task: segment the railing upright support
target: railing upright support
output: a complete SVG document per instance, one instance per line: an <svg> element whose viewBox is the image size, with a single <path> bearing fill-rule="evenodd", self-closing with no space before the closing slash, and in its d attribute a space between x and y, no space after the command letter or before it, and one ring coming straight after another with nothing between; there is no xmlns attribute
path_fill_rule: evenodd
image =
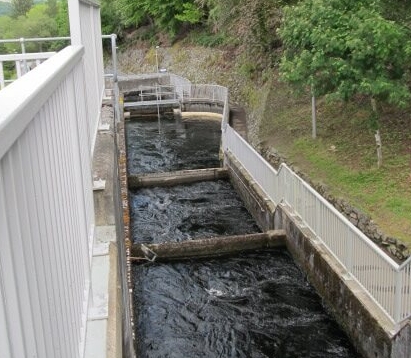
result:
<svg viewBox="0 0 411 358"><path fill-rule="evenodd" d="M5 86L5 80L3 66L3 62L0 61L0 90L4 88Z"/></svg>
<svg viewBox="0 0 411 358"><path fill-rule="evenodd" d="M20 38L21 49L21 53L24 55L26 53L25 44L25 40L24 38ZM25 60L23 60L23 73L22 73L23 75L28 72L27 63L27 61Z"/></svg>
<svg viewBox="0 0 411 358"><path fill-rule="evenodd" d="M113 71L113 82L116 83L118 82L117 65L117 51L116 53L117 48L116 43L117 35L115 34L111 34L111 47L112 53Z"/></svg>
<svg viewBox="0 0 411 358"><path fill-rule="evenodd" d="M401 318L402 306L402 289L403 285L402 278L402 272L404 272L400 270L396 272L395 277L395 287L394 308L394 321L397 323L401 321L402 317Z"/></svg>

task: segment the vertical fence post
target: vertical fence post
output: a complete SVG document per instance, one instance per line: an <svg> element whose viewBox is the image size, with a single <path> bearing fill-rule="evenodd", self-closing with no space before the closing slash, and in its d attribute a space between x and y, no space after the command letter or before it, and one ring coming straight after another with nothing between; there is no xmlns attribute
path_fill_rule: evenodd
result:
<svg viewBox="0 0 411 358"><path fill-rule="evenodd" d="M0 61L0 90L4 88L5 86L5 80L3 66L3 62Z"/></svg>
<svg viewBox="0 0 411 358"><path fill-rule="evenodd" d="M394 308L394 321L397 323L401 321L402 309L402 288L403 284L402 275L403 272L404 271L400 270L395 273L395 287Z"/></svg>
<svg viewBox="0 0 411 358"><path fill-rule="evenodd" d="M24 55L26 53L25 44L25 40L24 38L20 38L21 48L21 53ZM23 63L23 69L22 73L23 75L28 72L27 63L27 62L24 58Z"/></svg>
<svg viewBox="0 0 411 358"><path fill-rule="evenodd" d="M117 68L117 55L116 48L117 50L116 43L117 35L115 34L111 34L111 45L112 53L113 71L113 82L116 83L117 83L118 79Z"/></svg>
<svg viewBox="0 0 411 358"><path fill-rule="evenodd" d="M17 78L20 78L23 74L22 75L22 70L21 61L20 60L16 60L15 63L16 72Z"/></svg>
<svg viewBox="0 0 411 358"><path fill-rule="evenodd" d="M353 258L353 239L351 234L351 230L349 226L347 228L347 232L346 256L346 260L345 264L347 272L348 273L351 275L352 274Z"/></svg>

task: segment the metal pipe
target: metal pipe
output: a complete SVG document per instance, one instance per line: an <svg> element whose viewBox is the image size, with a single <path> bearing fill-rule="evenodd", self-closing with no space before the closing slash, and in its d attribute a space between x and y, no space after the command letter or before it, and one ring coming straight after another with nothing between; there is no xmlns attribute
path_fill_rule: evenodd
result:
<svg viewBox="0 0 411 358"><path fill-rule="evenodd" d="M156 70L157 74L159 72L158 57L158 52L159 46L156 46L155 50L156 64Z"/></svg>
<svg viewBox="0 0 411 358"><path fill-rule="evenodd" d="M113 79L114 83L116 83L118 82L117 65L117 48L116 43L117 35L115 34L111 34L111 45L112 53L113 71Z"/></svg>
<svg viewBox="0 0 411 358"><path fill-rule="evenodd" d="M70 40L70 37L49 37L45 38L24 38L24 42L34 42L49 41L66 40ZM0 43L17 43L21 42L21 39L0 39Z"/></svg>

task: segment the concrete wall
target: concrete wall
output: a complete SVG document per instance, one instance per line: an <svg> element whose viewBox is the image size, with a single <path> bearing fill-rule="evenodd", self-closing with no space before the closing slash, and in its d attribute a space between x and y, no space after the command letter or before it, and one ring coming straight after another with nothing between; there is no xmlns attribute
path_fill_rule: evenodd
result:
<svg viewBox="0 0 411 358"><path fill-rule="evenodd" d="M204 100L201 102L186 102L182 103L181 108L182 111L187 112L204 112L217 113L222 114L223 112L223 107L221 104L214 102L204 102Z"/></svg>
<svg viewBox="0 0 411 358"><path fill-rule="evenodd" d="M269 200L264 200L264 194L260 188L252 179L237 160L232 155L226 155L225 161L225 165L228 169L231 182L235 189L242 199L245 205L245 206L254 218L262 231L266 231L274 229L274 217L275 205Z"/></svg>
<svg viewBox="0 0 411 358"><path fill-rule="evenodd" d="M119 85L119 91L122 93L138 90L142 87L149 86L162 85L166 85L170 84L170 76L167 74L161 74L153 73L155 74L150 74L130 76L123 77L119 75L118 87Z"/></svg>
<svg viewBox="0 0 411 358"><path fill-rule="evenodd" d="M411 357L411 327L408 323L402 329L394 326L384 313L368 296L362 288L350 277L346 275L346 271L331 254L328 250L292 211L289 207L283 204L277 205L265 199L264 194L252 179L232 156L226 155L225 165L229 171L231 181L244 202L247 208L253 216L262 230L275 229L285 229L287 236L286 241L288 249L295 261L306 274L308 279L318 292L327 308L349 337L360 354L367 358L401 358Z"/></svg>

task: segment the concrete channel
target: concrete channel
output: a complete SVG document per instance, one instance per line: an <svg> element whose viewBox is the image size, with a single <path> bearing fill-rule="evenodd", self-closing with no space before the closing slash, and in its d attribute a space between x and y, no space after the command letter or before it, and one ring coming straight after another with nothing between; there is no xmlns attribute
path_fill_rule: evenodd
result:
<svg viewBox="0 0 411 358"><path fill-rule="evenodd" d="M284 203L273 203L265 198L258 186L236 160L228 155L225 156L225 167L202 171L188 171L153 175L127 176L124 134L124 121L120 121L117 126L116 134L118 146L118 155L123 227L124 232L125 270L122 275L118 275L119 280L127 281L123 295L130 289L130 270L132 258L137 258L160 252L163 248L156 246L138 247L132 244L130 237L130 221L127 192L129 187L168 185L174 185L180 182L192 182L200 179L213 180L217 177L228 177L263 232L259 237L263 243L263 247L268 246L266 239L276 237L274 245L285 245L297 264L305 273L310 282L321 296L326 306L349 337L360 354L367 358L375 357L388 358L403 358L411 357L411 326L407 320L401 327L395 327L378 306L372 302L357 283L346 277L343 269L323 245L318 242L315 237L299 219L293 215L291 210ZM126 357L132 357L133 353L130 344L134 322L133 317L130 317L131 325L123 321L123 335L122 339ZM132 304L131 299L123 299L117 310L129 311ZM231 239L241 242L240 238L236 237ZM127 86L132 87L128 81Z"/></svg>

